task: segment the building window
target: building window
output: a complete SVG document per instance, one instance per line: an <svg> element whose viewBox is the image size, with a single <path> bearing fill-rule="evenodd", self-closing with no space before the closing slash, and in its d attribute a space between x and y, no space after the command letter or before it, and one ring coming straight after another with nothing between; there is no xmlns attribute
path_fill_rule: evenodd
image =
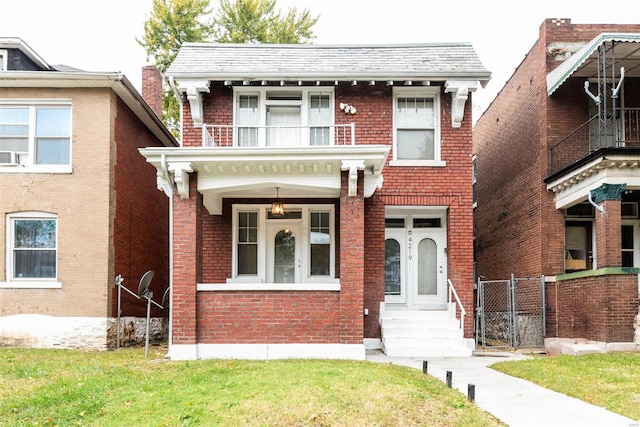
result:
<svg viewBox="0 0 640 427"><path fill-rule="evenodd" d="M622 225L621 229L622 257L622 267L634 267L634 247L635 227L632 225Z"/></svg>
<svg viewBox="0 0 640 427"><path fill-rule="evenodd" d="M330 216L329 212L311 212L310 215L310 276L328 276L330 273L330 257L331 239Z"/></svg>
<svg viewBox="0 0 640 427"><path fill-rule="evenodd" d="M258 271L258 225L257 212L238 212L238 234L237 267L238 275L256 275Z"/></svg>
<svg viewBox="0 0 640 427"><path fill-rule="evenodd" d="M439 122L439 96L436 90L409 91L405 90L394 91L394 161L407 164L428 165L440 161Z"/></svg>
<svg viewBox="0 0 640 427"><path fill-rule="evenodd" d="M334 118L333 109L333 89L277 88L243 88L237 87L235 91L235 110L236 146L265 146L280 147L330 145L334 143L334 134L332 130Z"/></svg>
<svg viewBox="0 0 640 427"><path fill-rule="evenodd" d="M33 166L70 165L71 137L71 107L67 105L12 105L0 104L0 166Z"/></svg>
<svg viewBox="0 0 640 427"><path fill-rule="evenodd" d="M8 218L8 250L7 275L9 280L27 280L56 279L57 275L57 216L49 214L33 212L29 213L12 214Z"/></svg>
<svg viewBox="0 0 640 427"><path fill-rule="evenodd" d="M335 242L334 207L330 205L286 205L287 210L286 215L275 217L269 215L270 205L234 205L233 210L234 244L232 275L226 282L236 283L335 283Z"/></svg>

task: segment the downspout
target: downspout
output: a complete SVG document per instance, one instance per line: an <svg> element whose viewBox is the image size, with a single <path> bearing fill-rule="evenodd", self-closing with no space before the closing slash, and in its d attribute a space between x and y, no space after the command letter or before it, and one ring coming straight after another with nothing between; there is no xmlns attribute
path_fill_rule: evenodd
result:
<svg viewBox="0 0 640 427"><path fill-rule="evenodd" d="M605 208L597 204L593 201L591 191L588 191L588 199L589 203L593 205L599 212L603 213Z"/></svg>
<svg viewBox="0 0 640 427"><path fill-rule="evenodd" d="M173 283L173 269L174 265L173 256L173 228L174 218L173 195L174 183L168 170L165 154L161 154L161 167L163 178L170 184L171 190L165 192L169 198L169 290L169 314L168 337L168 352L166 357L171 359L173 314L173 292L174 288Z"/></svg>

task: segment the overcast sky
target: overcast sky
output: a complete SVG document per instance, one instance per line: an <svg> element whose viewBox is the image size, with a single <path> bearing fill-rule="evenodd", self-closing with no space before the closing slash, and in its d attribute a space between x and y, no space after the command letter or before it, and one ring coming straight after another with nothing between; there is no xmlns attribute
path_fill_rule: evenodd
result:
<svg viewBox="0 0 640 427"><path fill-rule="evenodd" d="M472 43L485 67L492 72L492 80L487 86L473 95L475 120L479 116L520 63L538 37L540 24L547 18L570 18L573 23L640 23L640 0L539 0L527 3L503 0L403 0L382 1L364 0L278 0L277 5L284 10L294 6L300 10L306 8L314 15L319 15L319 20L314 29L317 44L468 42ZM141 68L147 64L145 52L134 40L142 35L144 22L150 15L153 0L2 0L1 10L0 37L20 37L50 65L64 64L89 71L122 71L135 86L140 90ZM217 6L217 0L211 0L211 6Z"/></svg>

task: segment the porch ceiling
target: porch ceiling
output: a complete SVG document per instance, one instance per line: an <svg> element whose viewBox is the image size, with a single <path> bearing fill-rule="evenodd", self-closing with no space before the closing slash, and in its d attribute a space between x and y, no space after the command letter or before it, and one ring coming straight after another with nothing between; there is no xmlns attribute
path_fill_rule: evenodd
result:
<svg viewBox="0 0 640 427"><path fill-rule="evenodd" d="M622 155L609 154L597 158L575 170L547 183L547 189L555 193L555 209L564 209L586 200L590 191L599 187L604 183L611 184L626 184L627 189L640 189L640 155Z"/></svg>
<svg viewBox="0 0 640 427"><path fill-rule="evenodd" d="M553 93L570 77L577 77L587 79L593 79L598 77L598 48L601 44L606 42L615 41L615 74L619 75L620 67L624 67L626 77L640 77L640 34L632 33L602 33L573 54L559 66L552 71L547 76L547 86L548 96ZM607 51L607 55L611 55L611 51Z"/></svg>
<svg viewBox="0 0 640 427"><path fill-rule="evenodd" d="M364 187L365 197L370 197L382 182L382 172L391 147L384 145L352 145L350 146L331 146L292 148L254 148L246 147L224 148L214 147L146 148L140 150L149 163L153 164L160 173L164 170L175 172L181 170L190 173L197 172L197 190L203 194L204 203L211 214L221 214L222 198L275 198L277 186L280 198L331 198L340 196L342 171L354 168L364 171Z"/></svg>

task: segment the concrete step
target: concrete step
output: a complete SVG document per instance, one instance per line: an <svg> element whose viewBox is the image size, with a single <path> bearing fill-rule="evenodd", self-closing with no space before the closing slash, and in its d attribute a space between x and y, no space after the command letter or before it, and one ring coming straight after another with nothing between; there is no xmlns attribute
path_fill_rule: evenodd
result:
<svg viewBox="0 0 640 427"><path fill-rule="evenodd" d="M428 320L451 319L450 313L446 310L423 310L419 311L397 310L385 310L380 312L380 319L383 320L389 319L414 320Z"/></svg>
<svg viewBox="0 0 640 427"><path fill-rule="evenodd" d="M388 348L383 346L383 351L388 357L411 358L447 357L468 357L472 356L472 350L466 347L432 347L428 348L408 347L392 347Z"/></svg>
<svg viewBox="0 0 640 427"><path fill-rule="evenodd" d="M460 325L460 321L457 319L449 319L451 318L443 319L389 319L385 318L380 320L381 327L390 328L405 328L422 329L426 328L428 329L435 328L454 329L458 329Z"/></svg>
<svg viewBox="0 0 640 427"><path fill-rule="evenodd" d="M424 327L410 327L402 326L394 327L382 326L382 335L387 338L412 337L412 338L429 337L462 338L463 336L463 331L458 327L437 327L432 328Z"/></svg>

